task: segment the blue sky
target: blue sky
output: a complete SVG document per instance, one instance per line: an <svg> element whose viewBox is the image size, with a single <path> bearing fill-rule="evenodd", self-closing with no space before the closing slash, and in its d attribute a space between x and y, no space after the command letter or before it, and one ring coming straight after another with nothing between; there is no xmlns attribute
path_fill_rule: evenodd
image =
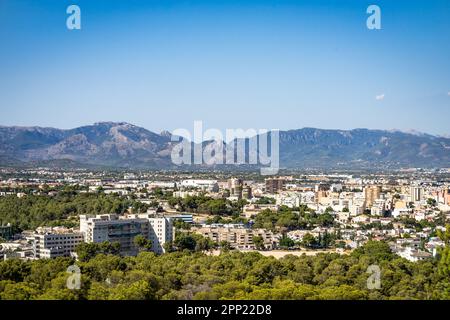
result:
<svg viewBox="0 0 450 320"><path fill-rule="evenodd" d="M310 127L347 129L360 128L415 130L436 134L450 134L450 0L416 1L318 1L154 1L116 0L102 1L60 0L46 1L0 0L0 125L33 125L69 128L101 121L126 121L157 132L165 129L192 128L194 120L202 120L206 128L272 128L287 129ZM366 25L366 8L371 4L380 5L382 15L382 30L367 30ZM76 3L81 9L82 30L66 29L66 7Z"/></svg>

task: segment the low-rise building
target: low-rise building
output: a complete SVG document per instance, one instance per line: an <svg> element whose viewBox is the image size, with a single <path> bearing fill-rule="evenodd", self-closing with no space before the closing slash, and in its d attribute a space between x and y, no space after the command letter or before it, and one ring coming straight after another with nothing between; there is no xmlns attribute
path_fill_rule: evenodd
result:
<svg viewBox="0 0 450 320"><path fill-rule="evenodd" d="M219 186L217 180L196 179L187 179L181 181L180 186L182 188L192 188L204 190L204 191L217 192L219 191Z"/></svg>
<svg viewBox="0 0 450 320"><path fill-rule="evenodd" d="M36 231L33 235L33 252L36 259L61 257L70 256L75 250L78 244L84 241L84 236L81 232L61 227L41 227L36 229Z"/></svg>
<svg viewBox="0 0 450 320"><path fill-rule="evenodd" d="M412 262L415 262L425 260L432 258L432 254L428 252L417 249L410 247L408 247L403 250L397 252L398 255Z"/></svg>
<svg viewBox="0 0 450 320"><path fill-rule="evenodd" d="M301 202L301 198L299 194L295 192L279 192L281 193L276 196L276 204L280 206L286 206L290 208L299 207Z"/></svg>
<svg viewBox="0 0 450 320"><path fill-rule="evenodd" d="M248 204L243 207L243 215L247 218L251 218L252 216L256 216L256 215L265 210L277 211L279 209L279 205L275 204Z"/></svg>
<svg viewBox="0 0 450 320"><path fill-rule="evenodd" d="M256 236L263 238L263 245L265 249L273 249L276 245L276 240L272 232L264 229L253 229L245 228L244 226L231 224L229 225L214 224L212 225L204 225L194 230L194 232L212 240L217 243L224 241L228 242L233 248L244 250L253 249L257 249L252 239Z"/></svg>

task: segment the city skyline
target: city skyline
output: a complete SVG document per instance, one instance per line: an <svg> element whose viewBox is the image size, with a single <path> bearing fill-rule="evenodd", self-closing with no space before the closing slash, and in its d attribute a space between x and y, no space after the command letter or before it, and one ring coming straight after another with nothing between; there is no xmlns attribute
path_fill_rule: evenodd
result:
<svg viewBox="0 0 450 320"><path fill-rule="evenodd" d="M450 101L450 44L446 40L450 27L448 16L450 5L448 1L376 1L381 10L382 30L369 30L366 26L368 2L360 1L339 2L335 1L284 1L274 4L263 0L250 2L231 1L210 3L205 1L139 3L135 2L75 1L81 9L82 30L67 30L66 25L68 1L19 2L3 1L0 6L0 40L5 44L0 53L0 116L2 125L57 127L67 129L106 120L129 122L156 132L189 126L196 120L201 120L210 128L274 128L285 130L305 127L347 129L361 128L408 131L412 129L436 135L449 135Z"/></svg>

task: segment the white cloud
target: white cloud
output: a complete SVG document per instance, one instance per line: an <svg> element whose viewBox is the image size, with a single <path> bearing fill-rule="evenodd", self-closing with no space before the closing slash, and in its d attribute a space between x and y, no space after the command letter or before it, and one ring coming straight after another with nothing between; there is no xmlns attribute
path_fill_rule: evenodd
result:
<svg viewBox="0 0 450 320"><path fill-rule="evenodd" d="M384 100L385 96L384 92L383 94L377 95L376 94L375 99L379 101Z"/></svg>
<svg viewBox="0 0 450 320"><path fill-rule="evenodd" d="M450 90L448 93L448 96L450 96Z"/></svg>

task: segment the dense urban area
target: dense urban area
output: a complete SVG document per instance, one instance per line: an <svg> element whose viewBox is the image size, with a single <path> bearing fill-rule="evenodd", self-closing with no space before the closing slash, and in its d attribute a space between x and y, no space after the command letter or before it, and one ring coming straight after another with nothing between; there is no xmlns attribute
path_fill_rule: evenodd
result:
<svg viewBox="0 0 450 320"><path fill-rule="evenodd" d="M0 170L0 299L432 299L450 299L450 169L408 169L385 172L345 172L287 171L275 176L262 176L255 172L194 172L150 171L146 172L92 171L87 169L5 168ZM379 284L370 286L373 268L380 269Z"/></svg>

